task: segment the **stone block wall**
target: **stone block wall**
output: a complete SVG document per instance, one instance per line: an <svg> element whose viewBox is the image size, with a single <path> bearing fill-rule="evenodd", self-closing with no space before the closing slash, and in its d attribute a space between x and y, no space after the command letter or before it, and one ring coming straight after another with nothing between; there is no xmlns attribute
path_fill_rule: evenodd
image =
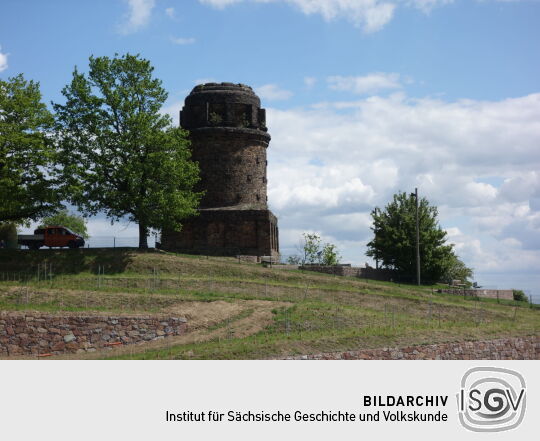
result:
<svg viewBox="0 0 540 441"><path fill-rule="evenodd" d="M513 290L504 290L482 289L468 289L451 288L447 289L442 289L437 291L439 292L449 294L461 295L484 298L502 299L509 300L513 300Z"/></svg>
<svg viewBox="0 0 540 441"><path fill-rule="evenodd" d="M305 265L300 267L301 270L313 271L316 272L335 275L342 276L358 276L360 268L347 265Z"/></svg>
<svg viewBox="0 0 540 441"><path fill-rule="evenodd" d="M349 276L381 281L390 281L395 278L395 274L392 270L359 267L353 267L349 265L335 265L331 266L319 265L306 265L299 268L303 270L318 272L340 276Z"/></svg>
<svg viewBox="0 0 540 441"><path fill-rule="evenodd" d="M123 344L131 344L150 341L185 333L187 329L187 323L185 318L158 316L139 316L129 315L113 316L91 315L64 316L32 312L21 313L17 312L0 312L0 356L15 356L90 352Z"/></svg>
<svg viewBox="0 0 540 441"><path fill-rule="evenodd" d="M540 336L530 336L483 341L444 343L440 344L385 348L329 353L324 353L291 357L285 359L304 360L536 360L540 359Z"/></svg>
<svg viewBox="0 0 540 441"><path fill-rule="evenodd" d="M276 217L268 210L200 210L200 215L189 219L183 222L182 230L177 232L171 231L163 231L161 247L166 250L190 254L236 256L240 255L261 256L279 256L279 235Z"/></svg>
<svg viewBox="0 0 540 441"><path fill-rule="evenodd" d="M249 204L263 209L267 209L267 143L259 134L247 129L243 130L221 129L214 128L206 130L200 129L191 133L192 149L192 158L199 163L201 180L196 187L198 191L206 191L199 207L204 208L212 208L229 207Z"/></svg>

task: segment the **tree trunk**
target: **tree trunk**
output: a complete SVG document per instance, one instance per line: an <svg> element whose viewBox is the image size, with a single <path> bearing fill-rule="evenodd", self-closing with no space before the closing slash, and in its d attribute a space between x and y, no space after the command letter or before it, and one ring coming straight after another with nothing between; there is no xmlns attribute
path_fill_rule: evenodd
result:
<svg viewBox="0 0 540 441"><path fill-rule="evenodd" d="M146 226L146 225L141 222L139 224L139 249L147 249L148 247L148 240L147 242L148 230Z"/></svg>

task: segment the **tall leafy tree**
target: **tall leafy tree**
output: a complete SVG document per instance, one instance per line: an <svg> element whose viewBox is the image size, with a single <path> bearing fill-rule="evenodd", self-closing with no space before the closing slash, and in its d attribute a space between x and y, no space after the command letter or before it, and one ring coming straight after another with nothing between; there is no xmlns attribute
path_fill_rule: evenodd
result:
<svg viewBox="0 0 540 441"><path fill-rule="evenodd" d="M149 228L178 228L183 218L195 214L201 195L192 191L194 184L199 180L198 165L190 160L189 143L185 131L172 126L171 118L160 111L168 96L160 80L153 77L153 68L148 60L142 59L137 55L127 55L111 57L90 57L88 74L81 73L75 68L71 83L61 90L66 99L65 104L54 104L57 117L57 139L62 161L64 181L69 188L72 202L90 216L102 211L113 221L126 217L139 225L139 248L146 248Z"/></svg>
<svg viewBox="0 0 540 441"><path fill-rule="evenodd" d="M57 209L60 204L61 197L54 179L50 173L55 160L53 147L49 136L54 120L42 100L38 82L26 80L21 74L6 81L0 79L0 222L11 221L18 223L37 219Z"/></svg>
<svg viewBox="0 0 540 441"><path fill-rule="evenodd" d="M471 286L472 282L469 280L473 275L473 269L467 267L465 263L457 256L453 254L448 261L448 265L446 269L446 272L443 277L443 280L450 283L454 280L459 280L467 286Z"/></svg>
<svg viewBox="0 0 540 441"><path fill-rule="evenodd" d="M379 261L382 267L395 270L404 278L410 278L411 281L415 280L416 268L416 201L414 195L401 192L394 195L393 200L382 210L377 207L372 212L374 238L367 245L368 250L366 254ZM456 257L453 251L453 244L446 244L446 232L440 228L437 218L439 213L436 207L430 205L427 199L421 198L419 202L419 221L421 266L422 280L434 282L439 281L449 273L451 267L456 264Z"/></svg>
<svg viewBox="0 0 540 441"><path fill-rule="evenodd" d="M300 254L289 256L287 260L288 264L296 264L300 265L310 264L333 265L337 265L341 258L336 245L329 243L322 244L321 237L317 234L304 232L298 248Z"/></svg>

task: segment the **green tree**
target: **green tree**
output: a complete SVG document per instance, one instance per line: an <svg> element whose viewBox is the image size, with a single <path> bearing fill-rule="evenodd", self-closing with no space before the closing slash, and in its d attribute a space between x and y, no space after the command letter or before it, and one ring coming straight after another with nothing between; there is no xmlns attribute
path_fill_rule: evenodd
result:
<svg viewBox="0 0 540 441"><path fill-rule="evenodd" d="M57 209L60 205L61 197L51 172L55 160L53 147L49 139L54 120L51 114L43 103L38 82L28 81L21 74L6 81L0 79L0 222L11 221L22 223L39 218Z"/></svg>
<svg viewBox="0 0 540 441"><path fill-rule="evenodd" d="M0 223L0 242L2 242L2 246L6 248L14 249L18 247L17 226L12 222L7 222L3 223Z"/></svg>
<svg viewBox="0 0 540 441"><path fill-rule="evenodd" d="M302 250L303 255L302 264L309 264L320 263L321 249L320 251L321 243L321 239L319 235L314 233L303 233L303 237Z"/></svg>
<svg viewBox="0 0 540 441"><path fill-rule="evenodd" d="M525 293L521 290L514 289L513 292L513 299L516 301L527 302L528 304L528 299Z"/></svg>
<svg viewBox="0 0 540 441"><path fill-rule="evenodd" d="M321 258L321 263L324 265L335 265L339 264L340 260L340 256L336 245L330 243L326 243L322 249Z"/></svg>
<svg viewBox="0 0 540 441"><path fill-rule="evenodd" d="M382 210L377 207L372 211L373 225L374 238L367 245L367 255L379 261L382 267L395 270L404 278L409 278L412 282L416 277L416 203L415 196L401 192L394 195L393 200ZM422 280L428 282L436 282L444 278L456 257L453 251L453 245L446 243L446 232L440 228L437 218L438 214L437 208L430 205L426 198L420 198L419 206L420 255Z"/></svg>
<svg viewBox="0 0 540 441"><path fill-rule="evenodd" d="M201 195L192 191L194 184L199 180L198 165L190 160L191 155L186 131L172 126L171 117L160 112L167 96L160 80L153 78L153 68L148 60L142 59L137 55L126 54L120 57L89 57L89 74L80 73L75 67L71 83L62 90L67 102L53 105L57 115L57 141L62 160L62 175L69 189L70 201L88 216L103 211L113 222L125 217L139 225L139 248L147 248L148 229L179 228L181 219L195 214Z"/></svg>
<svg viewBox="0 0 540 441"><path fill-rule="evenodd" d="M322 245L321 237L315 233L303 233L302 236L303 237L298 248L300 254L289 256L286 263L302 265L309 264L334 265L339 264L340 257L336 245L329 243Z"/></svg>
<svg viewBox="0 0 540 441"><path fill-rule="evenodd" d="M61 210L56 213L50 216L43 218L39 227L39 228L43 228L47 226L53 225L57 225L66 227L82 236L84 239L88 239L90 237L87 231L86 219L78 215L69 213L67 210Z"/></svg>
<svg viewBox="0 0 540 441"><path fill-rule="evenodd" d="M445 273L443 277L444 280L450 283L453 280L459 280L469 288L473 283L469 280L473 275L473 270L465 265L465 264L459 257L452 253L448 260L448 265Z"/></svg>

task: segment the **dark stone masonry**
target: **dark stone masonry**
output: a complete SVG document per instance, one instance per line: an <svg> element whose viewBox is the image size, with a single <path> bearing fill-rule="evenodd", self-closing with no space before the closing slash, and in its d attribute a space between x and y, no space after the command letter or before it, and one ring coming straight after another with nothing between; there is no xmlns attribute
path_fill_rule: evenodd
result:
<svg viewBox="0 0 540 441"><path fill-rule="evenodd" d="M285 358L291 360L536 360L540 359L540 337L534 336L480 341L444 343L428 345L420 345L404 347L392 347L341 352L315 354Z"/></svg>
<svg viewBox="0 0 540 441"><path fill-rule="evenodd" d="M195 87L185 101L185 105L180 114L181 127L190 131L193 159L200 164L201 180L197 190L207 192L202 200L198 216L185 220L181 231L162 231L161 245L163 249L193 254L236 256L241 255L264 256L279 256L279 248L277 219L267 208L267 161L266 150L272 137L267 133L265 109L261 108L260 100L250 87L241 84L223 83L209 83Z"/></svg>
<svg viewBox="0 0 540 441"><path fill-rule="evenodd" d="M109 348L119 345L136 344L183 334L187 331L187 322L185 318L179 317L123 315L114 316L92 315L77 315L71 316L50 314L35 312L0 312L0 357L33 355L33 356L91 352L96 350Z"/></svg>

